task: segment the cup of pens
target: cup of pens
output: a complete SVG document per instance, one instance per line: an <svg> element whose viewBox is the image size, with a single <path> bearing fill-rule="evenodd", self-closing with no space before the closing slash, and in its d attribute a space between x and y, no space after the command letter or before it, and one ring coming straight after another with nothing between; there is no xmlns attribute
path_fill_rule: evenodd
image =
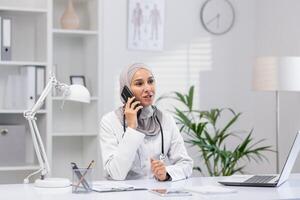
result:
<svg viewBox="0 0 300 200"><path fill-rule="evenodd" d="M92 181L93 167L92 169L93 160L87 168L78 168L75 163L71 163L72 167L72 192L75 193L87 193L92 191Z"/></svg>

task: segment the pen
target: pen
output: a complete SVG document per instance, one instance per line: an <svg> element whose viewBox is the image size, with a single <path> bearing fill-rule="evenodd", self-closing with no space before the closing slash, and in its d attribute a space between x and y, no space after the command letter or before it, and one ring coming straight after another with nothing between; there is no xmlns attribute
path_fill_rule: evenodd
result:
<svg viewBox="0 0 300 200"><path fill-rule="evenodd" d="M82 176L81 177L79 181L75 187L75 191L76 191L81 182L84 180L84 176L86 175L88 171L91 167L94 162L94 160L92 160L88 166L86 170ZM88 185L88 188L85 189L90 189Z"/></svg>

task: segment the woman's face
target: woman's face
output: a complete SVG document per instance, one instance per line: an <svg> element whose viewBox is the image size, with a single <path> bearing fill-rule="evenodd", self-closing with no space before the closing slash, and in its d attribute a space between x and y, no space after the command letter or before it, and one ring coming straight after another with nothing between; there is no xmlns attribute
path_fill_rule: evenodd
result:
<svg viewBox="0 0 300 200"><path fill-rule="evenodd" d="M153 76L151 72L146 69L139 69L134 75L131 82L130 88L137 100L141 102L141 105L145 107L153 104L155 93L155 81Z"/></svg>

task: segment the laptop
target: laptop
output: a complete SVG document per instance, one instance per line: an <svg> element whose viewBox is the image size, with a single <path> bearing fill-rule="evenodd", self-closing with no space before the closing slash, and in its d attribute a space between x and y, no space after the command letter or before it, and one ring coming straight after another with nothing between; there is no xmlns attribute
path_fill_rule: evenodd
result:
<svg viewBox="0 0 300 200"><path fill-rule="evenodd" d="M255 175L243 176L245 175L239 176L234 176L224 179L224 181L219 181L220 184L228 186L243 186L264 187L277 187L279 186L287 180L290 174L297 157L300 149L300 132L299 130L295 137L293 144L289 152L289 154L282 170L280 174L268 175Z"/></svg>

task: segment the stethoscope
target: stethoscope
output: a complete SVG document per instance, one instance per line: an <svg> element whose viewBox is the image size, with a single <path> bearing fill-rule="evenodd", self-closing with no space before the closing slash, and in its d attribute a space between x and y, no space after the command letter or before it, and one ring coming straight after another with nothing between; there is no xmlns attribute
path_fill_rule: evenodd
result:
<svg viewBox="0 0 300 200"><path fill-rule="evenodd" d="M164 153L164 139L163 130L160 122L157 116L155 116L156 119L159 125L161 134L161 145L162 143L161 148L161 153L159 157L159 160L164 161L166 157ZM123 136L125 132L126 132L125 119L125 113L123 116L123 132L124 130Z"/></svg>

